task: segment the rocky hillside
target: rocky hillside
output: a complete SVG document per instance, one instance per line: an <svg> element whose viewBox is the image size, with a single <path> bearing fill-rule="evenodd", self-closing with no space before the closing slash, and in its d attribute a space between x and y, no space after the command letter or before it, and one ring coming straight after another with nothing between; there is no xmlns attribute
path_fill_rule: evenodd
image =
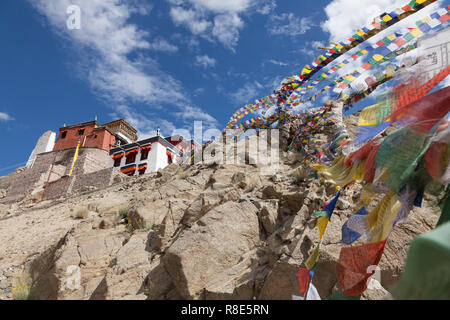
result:
<svg viewBox="0 0 450 320"><path fill-rule="evenodd" d="M32 198L0 208L0 299L18 299L17 292L24 288L30 288L29 298L40 299L290 299L299 292L296 274L319 240L314 213L337 192L334 186L309 175L301 155L296 153L281 151L281 163L278 173L270 176L262 175L258 165L171 165L156 174L131 178L103 190L91 191L58 200L38 202ZM415 208L406 221L395 228L388 239L381 263L381 287L367 290L363 299L382 299L401 274L409 243L416 235L429 231L435 226L438 216L425 200L423 208ZM338 291L335 267L341 247L341 227L349 216L361 189L361 185L355 184L343 191L322 243L319 260L313 282L322 299ZM315 135L325 141L333 135L328 126L316 129ZM293 139L286 128L280 128L282 133L281 150ZM79 286L71 282L78 273L82 277Z"/></svg>

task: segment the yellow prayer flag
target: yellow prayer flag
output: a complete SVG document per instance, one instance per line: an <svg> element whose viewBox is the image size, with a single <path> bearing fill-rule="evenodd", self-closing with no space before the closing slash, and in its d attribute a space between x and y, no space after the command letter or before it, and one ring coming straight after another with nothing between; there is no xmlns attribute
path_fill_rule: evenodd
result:
<svg viewBox="0 0 450 320"><path fill-rule="evenodd" d="M298 87L300 85L297 83L293 83L292 86L294 89Z"/></svg>
<svg viewBox="0 0 450 320"><path fill-rule="evenodd" d="M375 54L373 57L373 59L377 61L377 62L382 60L382 59L385 57L379 54Z"/></svg>
<svg viewBox="0 0 450 320"><path fill-rule="evenodd" d="M359 35L360 36L364 36L366 33L360 29L357 31L358 36Z"/></svg>
<svg viewBox="0 0 450 320"><path fill-rule="evenodd" d="M368 51L364 49L363 48L360 52L364 55L368 53Z"/></svg>
<svg viewBox="0 0 450 320"><path fill-rule="evenodd" d="M392 21L392 17L390 15L387 14L381 18L386 22L390 21L391 19Z"/></svg>
<svg viewBox="0 0 450 320"><path fill-rule="evenodd" d="M429 0L416 0L417 5L418 4L421 4Z"/></svg>
<svg viewBox="0 0 450 320"><path fill-rule="evenodd" d="M344 78L350 81L353 81L357 79L353 76L351 75L347 75L345 76L344 77Z"/></svg>
<svg viewBox="0 0 450 320"><path fill-rule="evenodd" d="M368 223L370 232L368 236L369 242L374 242L381 241L387 238L392 226L394 219L401 207L401 203L396 196L392 190L391 190L367 216Z"/></svg>
<svg viewBox="0 0 450 320"><path fill-rule="evenodd" d="M424 33L418 28L415 28L409 32L415 37L417 37L421 35L422 34Z"/></svg>
<svg viewBox="0 0 450 320"><path fill-rule="evenodd" d="M387 38L392 41L396 39L396 36L393 34L389 35L388 34Z"/></svg>
<svg viewBox="0 0 450 320"><path fill-rule="evenodd" d="M313 269L314 265L317 263L319 256L319 250L320 246L318 245L313 251L311 254L305 262L305 267L310 270Z"/></svg>
<svg viewBox="0 0 450 320"><path fill-rule="evenodd" d="M423 23L427 23L428 24L431 20L432 19L428 16L423 19L422 20Z"/></svg>
<svg viewBox="0 0 450 320"><path fill-rule="evenodd" d="M319 234L321 240L325 232L327 226L329 222L329 220L328 216L323 216L317 219L317 224L316 226L319 230Z"/></svg>

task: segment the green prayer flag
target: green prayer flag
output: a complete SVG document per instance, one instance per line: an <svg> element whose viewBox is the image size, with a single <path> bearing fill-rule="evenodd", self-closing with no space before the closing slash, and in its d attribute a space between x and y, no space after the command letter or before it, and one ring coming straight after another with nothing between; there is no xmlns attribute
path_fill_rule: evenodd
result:
<svg viewBox="0 0 450 320"><path fill-rule="evenodd" d="M411 243L405 265L405 270L398 282L391 292L394 299L407 300L450 300L450 222L447 222L433 230L417 237Z"/></svg>
<svg viewBox="0 0 450 320"><path fill-rule="evenodd" d="M317 211L319 212L315 212L314 216L319 217L328 215L329 214L325 211Z"/></svg>

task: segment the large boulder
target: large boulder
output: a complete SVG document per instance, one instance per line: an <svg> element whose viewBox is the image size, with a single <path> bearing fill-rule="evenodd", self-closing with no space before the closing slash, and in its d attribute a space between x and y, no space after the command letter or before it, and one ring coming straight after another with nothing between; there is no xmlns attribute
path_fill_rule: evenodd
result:
<svg viewBox="0 0 450 320"><path fill-rule="evenodd" d="M189 229L183 231L166 252L163 258L163 262L167 271L181 296L187 299L198 298L205 286L224 271L233 267L241 261L243 255L253 249L259 241L259 224L257 215L258 209L247 200L239 203L227 202L211 210Z"/></svg>

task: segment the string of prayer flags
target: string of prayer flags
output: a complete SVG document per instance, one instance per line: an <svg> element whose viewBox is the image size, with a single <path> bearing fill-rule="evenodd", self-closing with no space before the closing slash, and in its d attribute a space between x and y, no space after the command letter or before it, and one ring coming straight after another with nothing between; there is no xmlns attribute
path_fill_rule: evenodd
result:
<svg viewBox="0 0 450 320"><path fill-rule="evenodd" d="M424 33L418 28L411 28L411 31L409 32L401 38L397 39L397 35L393 34L386 37L381 41L377 42L372 48L373 49L379 48L379 52L374 54L370 59L359 68L353 72L352 74L360 75L364 70L368 70L377 65L393 58L401 53L398 49L407 43L421 36ZM293 100L297 100L299 96L303 95L309 90L336 71L344 65L349 63L349 60L345 60L338 65L338 66L331 68L331 71L323 73L320 77L316 79L309 85L306 86L306 81L296 91L300 90L298 95L294 91L288 100L288 104L298 104L298 102L292 103ZM351 75L347 75L337 80L333 81L333 84L340 83L338 88L344 89L356 79ZM422 19L416 22L427 26L427 32L435 28L439 27L441 23L433 24L433 26L427 25L432 21L430 17L426 19ZM369 52L368 47L351 56L355 59ZM314 96L307 99L298 100L304 102L312 100L314 101L316 96L331 88L328 86ZM392 70L386 74L388 78L392 75ZM439 10L432 14L439 15ZM446 15L448 13L444 10ZM398 36L402 36L399 33Z"/></svg>
<svg viewBox="0 0 450 320"><path fill-rule="evenodd" d="M384 14L382 19L380 19L380 23L374 23L368 26L360 28L352 37L350 37L346 43L340 43L339 46L341 47L336 46L330 49L328 55L328 59L323 60L324 56L319 56L313 64L313 68L311 68L308 65L304 67L300 75L300 79L303 81L308 79L325 66L336 59L349 50L357 46L361 43L379 33L382 29L382 25L389 21L389 26L392 25L407 16L412 9L406 11L401 8L397 9L400 14L398 15L395 10L392 14L396 16L394 20L390 14ZM305 72L305 68L308 71L311 69L314 69L310 72ZM416 8L417 12L423 8ZM432 2L426 2L425 6L431 3Z"/></svg>

